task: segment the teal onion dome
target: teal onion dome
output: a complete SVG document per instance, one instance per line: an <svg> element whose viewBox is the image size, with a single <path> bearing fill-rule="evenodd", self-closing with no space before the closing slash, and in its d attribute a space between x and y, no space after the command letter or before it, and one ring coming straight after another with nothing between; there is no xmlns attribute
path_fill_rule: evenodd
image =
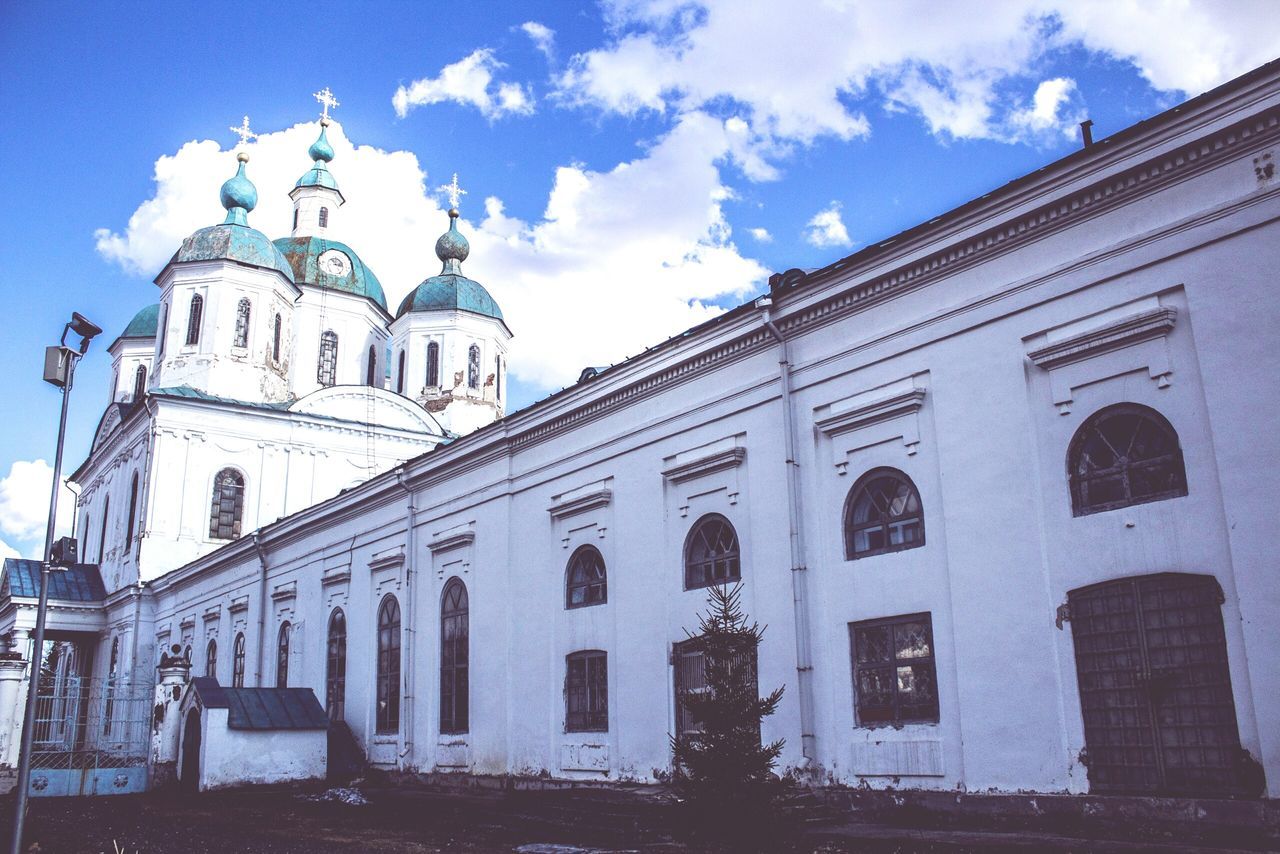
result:
<svg viewBox="0 0 1280 854"><path fill-rule="evenodd" d="M322 125L319 137L317 139L308 150L308 154L313 161L322 161L325 163L331 162L334 157L334 151L331 145L327 139L327 130L326 126Z"/></svg>
<svg viewBox="0 0 1280 854"><path fill-rule="evenodd" d="M407 295L401 303L396 314L397 318L412 312L444 311L464 311L496 319L505 325L502 311L488 291L478 282L462 275L461 264L469 255L470 249L468 241L457 229L458 210L449 209L450 226L448 231L439 238L436 244L436 253L443 265L441 273L425 280Z"/></svg>
<svg viewBox="0 0 1280 854"><path fill-rule="evenodd" d="M119 337L124 338L154 338L157 334L159 311L159 303L144 307L138 311Z"/></svg>
<svg viewBox="0 0 1280 854"><path fill-rule="evenodd" d="M311 285L367 298L383 309L387 309L386 297L378 279L353 249L338 241L312 236L303 236L277 239L274 244L292 268L295 283Z"/></svg>
<svg viewBox="0 0 1280 854"><path fill-rule="evenodd" d="M258 196L256 188L245 174L245 165L249 156L242 152L237 157L239 164L236 175L226 181L221 188L220 195L221 203L228 212L223 224L247 226L247 213L256 207Z"/></svg>
<svg viewBox="0 0 1280 854"><path fill-rule="evenodd" d="M456 225L459 212L451 208L448 213L450 218L449 230L436 241L435 252L444 265L442 273L447 274L460 274L460 263L468 257L470 250L469 243L466 239L457 229Z"/></svg>
<svg viewBox="0 0 1280 854"><path fill-rule="evenodd" d="M307 151L313 162L313 166L295 183L295 188L310 187L320 187L338 191L338 187L335 179L326 164L334 158L334 151L327 138L327 126L322 122L320 135Z"/></svg>

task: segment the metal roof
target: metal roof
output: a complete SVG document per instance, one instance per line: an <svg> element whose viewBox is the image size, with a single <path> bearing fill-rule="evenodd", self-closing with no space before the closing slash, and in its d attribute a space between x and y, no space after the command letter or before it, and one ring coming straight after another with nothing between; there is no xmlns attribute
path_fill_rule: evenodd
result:
<svg viewBox="0 0 1280 854"><path fill-rule="evenodd" d="M383 288L375 275L351 247L339 241L313 236L279 238L273 243L293 269L295 282L312 284L369 298L386 310L387 304ZM346 256L351 264L346 272L336 274L322 267L319 259L333 249Z"/></svg>
<svg viewBox="0 0 1280 854"><path fill-rule="evenodd" d="M327 729L329 721L311 688L241 688L223 687L213 677L195 677L191 683L206 708L228 708L228 728L244 730L300 730Z"/></svg>
<svg viewBox="0 0 1280 854"><path fill-rule="evenodd" d="M95 603L105 600L106 592L96 564L75 564L63 571L52 571L49 575L49 600ZM12 558L6 558L3 565L3 579L0 583L0 589L11 597L37 598L39 594L40 572L41 561Z"/></svg>

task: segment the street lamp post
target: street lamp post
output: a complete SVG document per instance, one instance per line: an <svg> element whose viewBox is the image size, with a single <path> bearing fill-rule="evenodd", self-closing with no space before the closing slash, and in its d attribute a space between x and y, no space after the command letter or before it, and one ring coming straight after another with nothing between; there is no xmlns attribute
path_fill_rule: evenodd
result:
<svg viewBox="0 0 1280 854"><path fill-rule="evenodd" d="M65 325L59 345L46 348L44 379L62 390L62 398L43 560L40 569L40 585L31 659L16 786L16 798L11 852L20 854L27 807L37 702L39 667L42 654L47 607L49 574L54 560L61 565L76 562L74 542L59 542L56 556L54 539L68 405L76 363L85 354L92 338L101 333L102 329L74 311L71 320ZM66 345L68 332L74 332L82 338L78 350Z"/></svg>

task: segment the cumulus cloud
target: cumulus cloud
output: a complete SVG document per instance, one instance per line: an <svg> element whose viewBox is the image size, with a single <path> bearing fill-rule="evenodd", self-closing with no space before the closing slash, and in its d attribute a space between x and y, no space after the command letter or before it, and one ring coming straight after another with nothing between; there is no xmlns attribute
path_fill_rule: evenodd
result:
<svg viewBox="0 0 1280 854"><path fill-rule="evenodd" d="M1029 139L1057 136L1075 137L1079 123L1086 117L1081 106L1071 103L1079 96L1075 80L1060 77L1043 81L1037 88L1030 105L1012 112L1008 121L1012 131L1022 130Z"/></svg>
<svg viewBox="0 0 1280 854"><path fill-rule="evenodd" d="M841 205L833 200L828 207L817 213L808 221L805 231L805 241L818 248L837 247L846 248L853 245L841 216Z"/></svg>
<svg viewBox="0 0 1280 854"><path fill-rule="evenodd" d="M554 47L555 31L539 22L533 21L528 21L520 25L520 29L530 38L536 48L550 61L554 61Z"/></svg>
<svg viewBox="0 0 1280 854"><path fill-rule="evenodd" d="M43 458L31 461L16 461L11 464L8 474L0 480L0 532L20 543L28 543L33 557L39 557L43 547L48 517L48 507L53 474L52 468ZM59 496L57 535L69 535L76 497L70 490L64 488Z"/></svg>
<svg viewBox="0 0 1280 854"><path fill-rule="evenodd" d="M496 59L491 49L481 48L455 63L445 66L437 77L418 79L407 86L401 85L393 95L392 104L398 116L404 118L411 108L446 102L453 102L474 107L486 118L493 120L512 114L527 115L534 111L533 95L526 87L518 83L495 81L495 73L507 66Z"/></svg>
<svg viewBox="0 0 1280 854"><path fill-rule="evenodd" d="M744 297L764 282L768 271L737 251L721 205L731 194L721 181L718 165L731 157L731 134L720 119L692 112L633 159L602 171L571 164L559 167L540 217L524 219L509 215L497 196L463 209L462 228L473 248L464 270L494 293L514 333L509 369L522 380L545 389L571 383L583 365L612 363L719 313L716 300ZM336 121L328 130L336 155L331 168L348 201L331 218L332 234L352 246L380 278L392 309L419 281L440 271L431 248L449 221L429 187L442 183L449 173L428 176L414 154L354 145ZM191 142L156 162L154 197L141 202L122 231L98 230L99 254L131 271L154 276L191 231L222 220L217 188L235 171L234 154L209 141ZM250 223L272 237L288 234L292 209L287 193L309 164L304 154L317 132L314 123L262 135L252 147L248 173L259 189L259 207L250 214Z"/></svg>
<svg viewBox="0 0 1280 854"><path fill-rule="evenodd" d="M759 227L749 229L749 234L757 241L763 243L769 243L773 241L773 235L765 228Z"/></svg>
<svg viewBox="0 0 1280 854"><path fill-rule="evenodd" d="M918 114L934 134L948 138L1028 139L1040 100L1029 114L1025 105L1038 66L1052 50L1074 47L1131 64L1157 89L1195 94L1271 59L1280 37L1280 17L1269 2L1234 3L1228 15L1211 3L1192 5L1183 0L1138 4L1099 0L1010 0L1000 3L885 4L859 0L610 0L605 4L612 35L608 44L573 56L556 82L559 101L625 115L646 111L666 113L716 109L727 103L744 116L766 157L787 154L786 142L809 143L822 136L850 140L869 133L869 122L857 105L880 100L889 108Z"/></svg>
<svg viewBox="0 0 1280 854"><path fill-rule="evenodd" d="M22 554L7 543L0 539L0 562L8 558L21 558Z"/></svg>

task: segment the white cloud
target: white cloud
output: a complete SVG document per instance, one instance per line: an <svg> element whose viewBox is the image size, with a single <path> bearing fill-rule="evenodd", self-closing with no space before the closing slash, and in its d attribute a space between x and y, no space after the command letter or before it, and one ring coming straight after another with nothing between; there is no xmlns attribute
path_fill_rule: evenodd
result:
<svg viewBox="0 0 1280 854"><path fill-rule="evenodd" d="M43 549L53 472L51 467L43 458L31 461L13 461L7 475L0 480L0 532L20 543L27 543L33 557L39 557ZM64 488L59 496L57 535L69 535L76 497L70 490Z"/></svg>
<svg viewBox="0 0 1280 854"><path fill-rule="evenodd" d="M495 58L492 49L481 48L474 51L462 60L444 67L436 78L420 78L407 86L401 85L393 95L392 104L398 116L404 118L411 108L449 101L475 107L485 117L492 120L513 114L526 115L534 111L533 95L522 84L508 82L495 82L495 73L507 66Z"/></svg>
<svg viewBox="0 0 1280 854"><path fill-rule="evenodd" d="M763 243L769 243L773 241L773 235L765 228L759 227L749 229L749 234L757 241Z"/></svg>
<svg viewBox="0 0 1280 854"><path fill-rule="evenodd" d="M1079 122L1085 118L1082 107L1071 103L1079 95L1075 80L1060 77L1042 81L1036 90L1031 104L1025 108L1012 111L1007 122L1012 132L1023 131L1028 138L1041 138L1062 135L1072 138L1076 135Z"/></svg>
<svg viewBox="0 0 1280 854"><path fill-rule="evenodd" d="M808 243L818 248L835 247L848 247L853 245L841 216L841 205L833 200L829 206L816 214L808 221L805 231L805 238Z"/></svg>
<svg viewBox="0 0 1280 854"><path fill-rule="evenodd" d="M520 25L520 29L530 38L536 48L550 61L554 61L554 47L555 31L541 23L534 21L528 21Z"/></svg>
<svg viewBox="0 0 1280 854"><path fill-rule="evenodd" d="M530 221L507 215L499 198L486 199L481 220L466 218L459 224L473 248L464 270L494 293L515 335L509 365L518 378L546 389L572 382L583 365L615 362L720 312L710 301L746 295L762 283L768 271L737 252L721 206L729 195L716 166L731 157L731 135L721 120L695 112L682 117L666 135L650 144L641 156L602 172L571 164L559 168L541 217ZM336 121L328 130L336 155L331 168L348 201L330 221L334 236L351 245L381 279L392 311L412 287L441 268L430 247L449 221L427 187L439 184L447 172L429 183L415 154L353 145ZM222 221L217 189L234 171L234 156L211 141L191 142L157 161L155 195L140 204L121 233L100 229L96 237L99 253L128 270L153 276L192 230ZM259 189L259 207L250 214L250 223L272 237L288 233L292 209L287 193L309 164L304 153L316 135L314 123L262 135L252 147L248 173ZM480 214L475 203L463 216Z"/></svg>
<svg viewBox="0 0 1280 854"><path fill-rule="evenodd" d="M1133 64L1157 89L1197 93L1271 59L1280 37L1280 18L1271 2L1233 3L1229 14L1215 3L1178 0L1138 4L1105 0L1008 0L1004 2L878 3L860 0L610 0L605 7L613 38L604 46L575 55L557 81L559 101L627 115L645 111L664 113L721 109L726 102L743 115L757 139L806 144L822 136L849 140L869 133L869 122L857 106L882 95L888 108L918 113L933 133L950 138L988 138L1019 142L1027 138L1026 90L1050 51L1072 47ZM784 146L756 148L769 158L788 153Z"/></svg>
<svg viewBox="0 0 1280 854"><path fill-rule="evenodd" d="M22 554L2 540L0 540L0 562L8 558L21 558Z"/></svg>

